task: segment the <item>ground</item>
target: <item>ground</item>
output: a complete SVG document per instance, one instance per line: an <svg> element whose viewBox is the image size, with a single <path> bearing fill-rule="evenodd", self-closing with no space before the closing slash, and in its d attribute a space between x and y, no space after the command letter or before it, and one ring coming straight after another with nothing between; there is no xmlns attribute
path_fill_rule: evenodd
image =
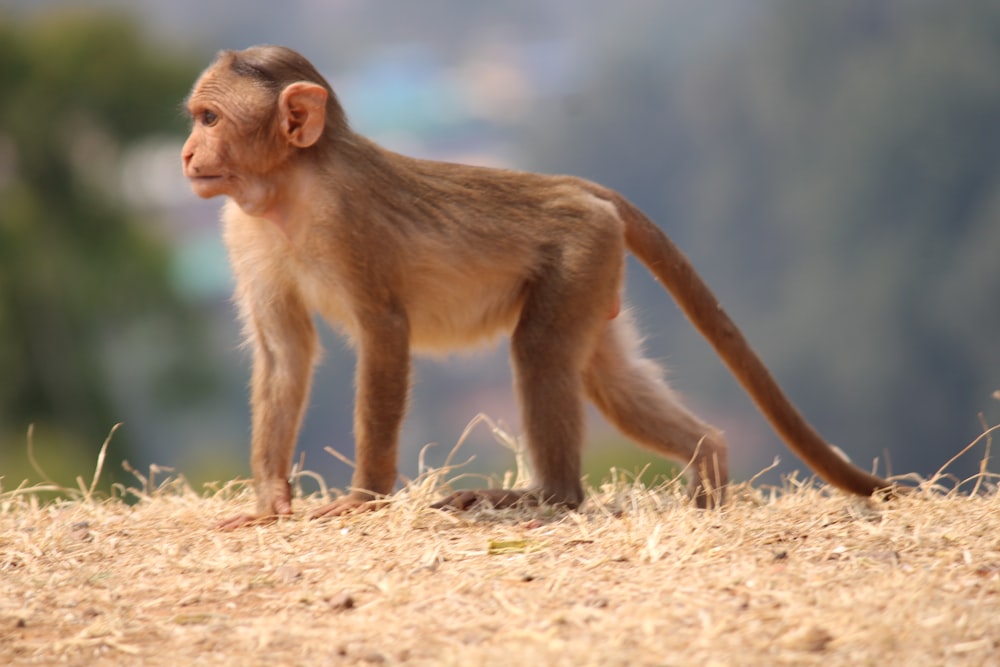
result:
<svg viewBox="0 0 1000 667"><path fill-rule="evenodd" d="M433 476L411 485L378 511L319 523L300 516L324 501L317 495L297 500L296 517L273 525L220 533L212 528L220 519L252 507L252 495L234 485L217 492L194 492L181 479L153 488L147 483L103 501L84 488L70 500L44 503L27 489L0 491L0 664L118 665L813 665L1000 665L1000 498L989 480L956 494L927 482L919 492L891 501L860 499L792 480L782 490L739 485L723 510L698 511L672 486L648 489L621 478L593 490L581 511L527 509L449 513L426 508L444 490Z"/></svg>

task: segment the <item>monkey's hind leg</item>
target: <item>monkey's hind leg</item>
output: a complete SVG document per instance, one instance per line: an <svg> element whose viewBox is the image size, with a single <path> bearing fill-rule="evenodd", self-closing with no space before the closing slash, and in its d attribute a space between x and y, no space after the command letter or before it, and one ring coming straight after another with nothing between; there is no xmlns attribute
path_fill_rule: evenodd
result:
<svg viewBox="0 0 1000 667"><path fill-rule="evenodd" d="M660 454L688 464L689 494L702 509L723 503L728 479L727 444L720 431L703 422L686 409L662 377L662 369L654 362L641 356L641 342L628 311L608 323L597 350L584 374L586 393L612 424L638 443Z"/></svg>
<svg viewBox="0 0 1000 667"><path fill-rule="evenodd" d="M533 471L533 486L526 490L480 489L455 492L431 507L465 510L478 505L487 505L499 509L521 504L529 506L552 504L575 508L582 503L584 496L581 480L581 448L584 426L583 391L579 359L574 359L573 348L580 349L566 336L556 336L548 332L537 332L530 318L527 325L521 324L512 338L512 357L525 434Z"/></svg>
<svg viewBox="0 0 1000 667"><path fill-rule="evenodd" d="M607 226L608 234L595 225L589 228L592 244L580 246L586 251L567 257L560 257L538 274L529 286L517 325L511 337L511 355L525 438L532 466L533 480L531 488L524 491L479 490L456 493L435 505L462 508L481 503L502 507L518 504L551 504L575 508L584 501L584 492L581 480L582 448L585 424L583 370L592 356L607 322L608 312L616 312L622 260L621 241L613 226Z"/></svg>

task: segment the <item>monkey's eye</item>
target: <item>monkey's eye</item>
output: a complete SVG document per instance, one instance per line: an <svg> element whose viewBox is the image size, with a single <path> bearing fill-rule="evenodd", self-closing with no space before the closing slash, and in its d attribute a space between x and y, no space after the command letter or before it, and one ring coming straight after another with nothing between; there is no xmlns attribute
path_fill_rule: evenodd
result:
<svg viewBox="0 0 1000 667"><path fill-rule="evenodd" d="M211 111L206 110L201 113L199 118L201 123L206 126L210 127L215 125L219 119L218 115Z"/></svg>

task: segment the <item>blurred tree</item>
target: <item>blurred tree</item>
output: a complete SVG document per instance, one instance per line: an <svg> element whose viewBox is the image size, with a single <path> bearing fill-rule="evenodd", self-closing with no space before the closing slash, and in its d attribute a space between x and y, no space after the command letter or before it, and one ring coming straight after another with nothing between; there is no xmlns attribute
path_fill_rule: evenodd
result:
<svg viewBox="0 0 1000 667"><path fill-rule="evenodd" d="M89 466L111 425L122 417L114 403L107 368L120 328L139 319L156 321L160 376L152 379L166 396L187 396L207 379L197 358L194 319L168 286L166 247L148 225L139 225L119 192L121 152L127 145L153 133L180 133L185 125L177 108L197 70L190 62L146 45L133 23L119 16L58 15L25 23L0 20L0 288L0 460L7 474L21 467L15 461L24 455L26 425L37 421L48 459L81 462ZM116 436L114 461L120 459L128 439L128 429Z"/></svg>

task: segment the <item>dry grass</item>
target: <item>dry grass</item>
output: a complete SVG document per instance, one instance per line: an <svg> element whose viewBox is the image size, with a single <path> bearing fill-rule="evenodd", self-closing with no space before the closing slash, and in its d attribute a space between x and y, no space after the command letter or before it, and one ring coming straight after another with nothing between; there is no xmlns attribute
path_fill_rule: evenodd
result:
<svg viewBox="0 0 1000 667"><path fill-rule="evenodd" d="M977 494L956 494L928 481L916 493L891 502L860 500L792 481L779 490L739 486L723 511L700 512L690 507L674 486L649 489L620 480L594 490L582 511L482 511L458 515L425 509L441 492L441 471L430 471L397 495L381 511L318 524L297 519L226 534L209 527L253 502L245 488L235 484L202 496L178 479L159 485L147 478L125 493L137 502L95 499L84 482L73 499L46 504L38 501L38 487L0 493L0 664L287 665L395 664L418 665L1000 665L1000 498L990 475L980 476ZM315 495L297 502L301 513L323 501Z"/></svg>

